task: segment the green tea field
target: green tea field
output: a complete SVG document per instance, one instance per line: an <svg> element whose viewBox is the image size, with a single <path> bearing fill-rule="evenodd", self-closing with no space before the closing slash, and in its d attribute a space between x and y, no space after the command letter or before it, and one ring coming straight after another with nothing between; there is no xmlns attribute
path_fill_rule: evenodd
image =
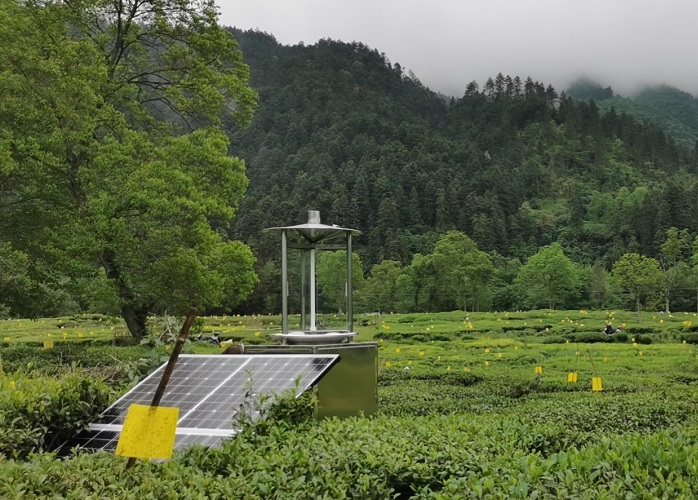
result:
<svg viewBox="0 0 698 500"><path fill-rule="evenodd" d="M60 460L49 450L74 433L167 356L172 335L164 334L133 344L119 320L98 316L0 322L2 371L0 393L0 498L11 498L531 498L696 498L698 491L698 319L694 313L655 314L618 311L533 311L529 312L356 315L357 340L379 343L379 412L375 417L321 420L303 417L312 406L312 398L295 399L297 407L275 412L268 422L253 424L218 449L191 447L163 463L139 461L133 469L125 470L125 459L107 453L83 454ZM267 334L279 331L278 316L237 317L206 317L195 326L205 337L215 332L231 342L265 343ZM187 352L214 353L222 349L202 341L186 345ZM320 320L325 328L341 328L343 318L325 314ZM600 332L608 321L623 331L609 336ZM167 330L165 320L153 319L153 331Z"/></svg>

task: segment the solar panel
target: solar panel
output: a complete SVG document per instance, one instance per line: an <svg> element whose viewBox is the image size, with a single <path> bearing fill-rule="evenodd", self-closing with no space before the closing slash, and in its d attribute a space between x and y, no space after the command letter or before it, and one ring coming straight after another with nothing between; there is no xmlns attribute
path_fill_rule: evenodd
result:
<svg viewBox="0 0 698 500"><path fill-rule="evenodd" d="M255 354L251 355L181 355L171 376L159 406L180 408L175 441L175 451L195 443L214 447L237 432L232 428L232 421L237 412L244 408L252 419L258 418L253 402L261 395L271 395L295 388L297 379L299 393L304 392L316 383L337 362L339 354ZM75 446L88 450L115 450L126 415L131 404L150 404L165 368L165 363L107 409L96 422L61 446L58 454L67 455Z"/></svg>

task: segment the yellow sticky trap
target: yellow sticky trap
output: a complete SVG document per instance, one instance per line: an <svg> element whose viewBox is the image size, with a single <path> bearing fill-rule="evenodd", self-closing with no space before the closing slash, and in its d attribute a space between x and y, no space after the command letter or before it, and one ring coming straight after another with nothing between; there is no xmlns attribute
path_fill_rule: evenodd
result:
<svg viewBox="0 0 698 500"><path fill-rule="evenodd" d="M632 345L633 347L637 347L639 345L635 342L633 342Z"/></svg>
<svg viewBox="0 0 698 500"><path fill-rule="evenodd" d="M395 351L395 353L399 353L401 352L401 348L396 348Z"/></svg>
<svg viewBox="0 0 698 500"><path fill-rule="evenodd" d="M490 348L485 348L484 352L486 353L490 353L491 352Z"/></svg>
<svg viewBox="0 0 698 500"><path fill-rule="evenodd" d="M631 337L631 341L634 342L637 340L633 337L632 339Z"/></svg>
<svg viewBox="0 0 698 500"><path fill-rule="evenodd" d="M641 356L645 355L643 353L643 351L639 351L639 355Z"/></svg>
<svg viewBox="0 0 698 500"><path fill-rule="evenodd" d="M516 346L515 345L514 350L518 350L519 348L520 347Z"/></svg>
<svg viewBox="0 0 698 500"><path fill-rule="evenodd" d="M145 459L167 459L171 457L173 451L177 422L179 414L179 408L157 407L133 404L129 408L116 449L116 455L121 456Z"/></svg>
<svg viewBox="0 0 698 500"><path fill-rule="evenodd" d="M54 343L53 339L48 339L43 341L43 348L46 349L50 349L54 347Z"/></svg>
<svg viewBox="0 0 698 500"><path fill-rule="evenodd" d="M448 366L447 369L447 371L451 371L451 366Z"/></svg>
<svg viewBox="0 0 698 500"><path fill-rule="evenodd" d="M540 375L544 374L543 373L543 367L541 366L536 366L534 369L534 373Z"/></svg>
<svg viewBox="0 0 698 500"><path fill-rule="evenodd" d="M407 365L410 366L412 365L412 361L410 360L408 360Z"/></svg>
<svg viewBox="0 0 698 500"><path fill-rule="evenodd" d="M9 388L13 390L16 389L16 382L14 380L10 380L9 383Z"/></svg>
<svg viewBox="0 0 698 500"><path fill-rule="evenodd" d="M419 356L423 356L425 355L425 351L419 351Z"/></svg>
<svg viewBox="0 0 698 500"><path fill-rule="evenodd" d="M501 353L497 353L497 357L498 359L502 359L503 358L503 354Z"/></svg>
<svg viewBox="0 0 698 500"><path fill-rule="evenodd" d="M685 344L687 343L686 340L683 340L682 343Z"/></svg>
<svg viewBox="0 0 698 500"><path fill-rule="evenodd" d="M385 363L385 367L391 367L391 363L390 361L386 361Z"/></svg>
<svg viewBox="0 0 698 500"><path fill-rule="evenodd" d="M463 371L466 372L470 372L470 368L466 367L464 367Z"/></svg>
<svg viewBox="0 0 698 500"><path fill-rule="evenodd" d="M485 366L490 366L490 361L485 361Z"/></svg>
<svg viewBox="0 0 698 500"><path fill-rule="evenodd" d="M577 383L578 381L578 373L576 372L569 372L567 375L567 383Z"/></svg>
<svg viewBox="0 0 698 500"><path fill-rule="evenodd" d="M599 392L603 390L603 386L601 377L592 377L592 391L595 392Z"/></svg>

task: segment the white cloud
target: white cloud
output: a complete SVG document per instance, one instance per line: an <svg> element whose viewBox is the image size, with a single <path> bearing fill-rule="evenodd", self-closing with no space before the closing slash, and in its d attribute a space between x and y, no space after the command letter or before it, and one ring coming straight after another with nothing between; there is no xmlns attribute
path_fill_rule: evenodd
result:
<svg viewBox="0 0 698 500"><path fill-rule="evenodd" d="M321 38L361 42L386 54L391 61L413 70L424 84L435 90L459 96L468 82L474 80L481 82L497 73L532 77L561 89L578 76L587 75L626 93L641 84L669 83L688 91L698 91L698 69L694 54L698 41L698 31L694 26L698 18L698 2L691 0L487 0L476 1L436 0L429 2L409 0L257 0L250 2L220 0L221 24L245 29L256 28L274 35L281 43L294 44L302 41L309 45Z"/></svg>

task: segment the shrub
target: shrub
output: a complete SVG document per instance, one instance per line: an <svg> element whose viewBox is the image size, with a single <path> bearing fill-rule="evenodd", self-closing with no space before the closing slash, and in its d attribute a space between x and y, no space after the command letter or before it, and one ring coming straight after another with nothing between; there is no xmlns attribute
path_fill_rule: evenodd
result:
<svg viewBox="0 0 698 500"><path fill-rule="evenodd" d="M557 335L555 336L548 336L541 339L541 343L546 344L561 344L565 343L566 339L561 335Z"/></svg>
<svg viewBox="0 0 698 500"><path fill-rule="evenodd" d="M685 333L680 336L682 341L684 341L689 344L698 344L698 333Z"/></svg>
<svg viewBox="0 0 698 500"><path fill-rule="evenodd" d="M602 343L613 342L613 336L602 333L596 332L584 332L580 333L570 334L569 338L571 342L582 343Z"/></svg>
<svg viewBox="0 0 698 500"><path fill-rule="evenodd" d="M32 378L15 375L0 375L0 455L15 458L25 458L29 453L54 448L78 431L86 427L88 423L106 408L111 394L109 388L102 382L94 378L73 373L58 380L51 378Z"/></svg>

